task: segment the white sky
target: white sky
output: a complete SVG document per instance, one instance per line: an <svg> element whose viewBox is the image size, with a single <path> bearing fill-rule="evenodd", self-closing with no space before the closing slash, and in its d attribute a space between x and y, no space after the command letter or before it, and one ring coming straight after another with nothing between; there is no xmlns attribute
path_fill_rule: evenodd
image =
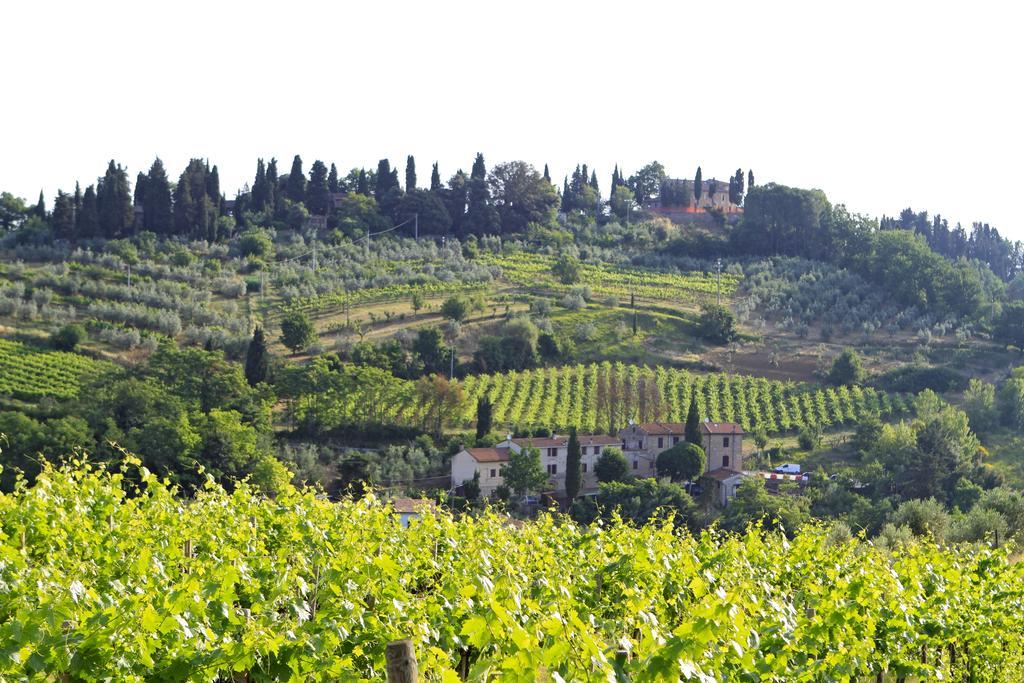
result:
<svg viewBox="0 0 1024 683"><path fill-rule="evenodd" d="M1022 12L1011 2L742 2L415 2L80 2L6 2L0 15L0 64L5 75L0 104L0 187L33 201L42 187L50 207L56 190L94 181L112 157L128 167L132 179L159 154L175 178L192 155L217 163L227 195L253 176L256 158L276 156L284 173L297 152L308 167L317 157L344 170L386 157L403 169L407 153L416 155L420 185L428 183L431 162L439 160L444 180L481 150L488 163L522 158L560 178L581 161L596 169L605 193L615 162L628 174L655 158L674 176L691 177L699 163L706 177L726 178L738 167L753 168L758 183L771 181L824 189L832 200L869 215L895 214L908 205L961 221L985 220L1015 238L1024 239L1018 207L1022 151Z"/></svg>

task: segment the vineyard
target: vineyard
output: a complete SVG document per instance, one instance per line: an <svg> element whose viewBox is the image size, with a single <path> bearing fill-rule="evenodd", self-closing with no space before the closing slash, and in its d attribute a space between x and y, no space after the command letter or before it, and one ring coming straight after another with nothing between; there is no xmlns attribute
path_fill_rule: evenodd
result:
<svg viewBox="0 0 1024 683"><path fill-rule="evenodd" d="M690 302L696 299L707 299L716 294L718 285L715 273L700 272L676 273L603 264L582 262L580 266L580 286L589 288L593 295L600 297L614 297L624 301L633 294L640 299ZM502 278L523 287L560 291L568 291L570 287L559 282L551 272L556 260L552 257L538 254L521 253L513 255L483 257L483 262L501 267ZM721 273L721 294L729 297L736 289L740 281L739 276Z"/></svg>
<svg viewBox="0 0 1024 683"><path fill-rule="evenodd" d="M39 350L14 341L0 339L0 395L9 395L28 400L38 399L43 397L70 398L77 394L80 380L113 366L75 353Z"/></svg>
<svg viewBox="0 0 1024 683"><path fill-rule="evenodd" d="M710 530L695 537L664 522L637 529L617 522L589 529L549 516L515 527L493 512L455 518L446 513L429 513L404 530L390 508L372 499L329 503L311 491L286 493L274 502L242 485L230 494L211 484L192 501L182 501L152 475L129 466L113 475L81 466L72 471L46 469L35 487L0 496L0 680L147 681L383 681L385 645L396 639L410 637L425 681L637 681L1019 681L1024 670L1024 565L985 545L944 548L916 539L892 552L860 539L843 539L811 525L790 540L776 532L723 535Z"/></svg>
<svg viewBox="0 0 1024 683"><path fill-rule="evenodd" d="M660 366L655 368L606 362L598 364L544 368L504 374L471 376L462 381L467 401L460 422L467 427L474 422L477 399L487 396L493 404L493 420L499 425L546 426L564 430L573 425L586 432L612 431L625 425L630 420L684 422L691 397L696 397L700 416L717 421L737 422L746 430L761 428L772 434L812 425L824 426L848 424L869 413L880 415L901 414L909 409L904 398L867 387L847 386L824 388L803 384L721 373L701 374Z"/></svg>

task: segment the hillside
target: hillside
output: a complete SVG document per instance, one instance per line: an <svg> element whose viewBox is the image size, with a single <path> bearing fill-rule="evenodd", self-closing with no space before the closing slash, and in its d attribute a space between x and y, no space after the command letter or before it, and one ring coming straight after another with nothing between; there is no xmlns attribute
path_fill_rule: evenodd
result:
<svg viewBox="0 0 1024 683"><path fill-rule="evenodd" d="M471 172L419 189L411 157L406 188L388 162L343 174L317 160L307 177L297 156L288 175L260 159L253 185L230 200L220 193L216 166L194 159L172 185L159 159L130 190L125 170L112 161L101 183L81 196L61 192L52 208L6 202L15 217L0 241L0 584L8 588L0 609L0 678L57 675L70 680L237 680L380 679L386 643L408 637L429 680L747 680L1017 680L1022 668L1018 547L1024 531L1024 250L986 225L961 234L913 212L879 220L849 213L816 190L757 184L739 169L728 184L679 182L655 162L626 177L616 168L608 202L584 165L561 188L524 161L487 165L479 154Z"/></svg>

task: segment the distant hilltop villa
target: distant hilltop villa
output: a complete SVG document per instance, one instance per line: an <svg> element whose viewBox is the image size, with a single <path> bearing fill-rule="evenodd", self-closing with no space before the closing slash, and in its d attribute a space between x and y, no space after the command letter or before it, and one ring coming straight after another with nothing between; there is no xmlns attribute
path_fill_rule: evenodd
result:
<svg viewBox="0 0 1024 683"><path fill-rule="evenodd" d="M742 214L743 210L741 206L743 189L737 186L734 180L722 181L713 178L701 181L701 191L699 200L695 195L695 181L691 179L666 178L662 184L659 196L644 206L646 210L665 216L673 220L685 220L688 214L703 214L714 209L725 214Z"/></svg>

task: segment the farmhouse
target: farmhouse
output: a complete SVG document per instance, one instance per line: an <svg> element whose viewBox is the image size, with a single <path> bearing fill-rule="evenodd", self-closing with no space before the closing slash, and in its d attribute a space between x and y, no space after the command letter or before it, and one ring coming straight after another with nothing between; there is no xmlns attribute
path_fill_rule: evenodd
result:
<svg viewBox="0 0 1024 683"><path fill-rule="evenodd" d="M744 431L738 424L705 420L700 425L701 439L707 458L703 480L713 488L715 499L720 505L725 505L735 492L744 475L743 470L742 443ZM635 476L654 476L656 458L662 452L684 440L685 423L652 422L631 425L620 431L623 450Z"/></svg>
<svg viewBox="0 0 1024 683"><path fill-rule="evenodd" d="M425 512L432 512L436 510L436 505L434 501L428 499L401 497L392 500L392 504L394 511L399 517L400 523L403 528L408 527L410 522L417 519Z"/></svg>
<svg viewBox="0 0 1024 683"><path fill-rule="evenodd" d="M532 447L540 451L541 461L549 476L550 490L559 494L565 493L565 474L567 469L569 435L554 435L550 437L514 438L508 437L493 448L464 448L452 458L452 485L456 487L473 478L475 473L479 471L481 495L488 496L504 483L501 471L502 466L507 463L511 452L521 452L523 448ZM619 438L602 435L578 435L581 448L582 490L594 490L599 486L593 467L605 448L619 445Z"/></svg>

